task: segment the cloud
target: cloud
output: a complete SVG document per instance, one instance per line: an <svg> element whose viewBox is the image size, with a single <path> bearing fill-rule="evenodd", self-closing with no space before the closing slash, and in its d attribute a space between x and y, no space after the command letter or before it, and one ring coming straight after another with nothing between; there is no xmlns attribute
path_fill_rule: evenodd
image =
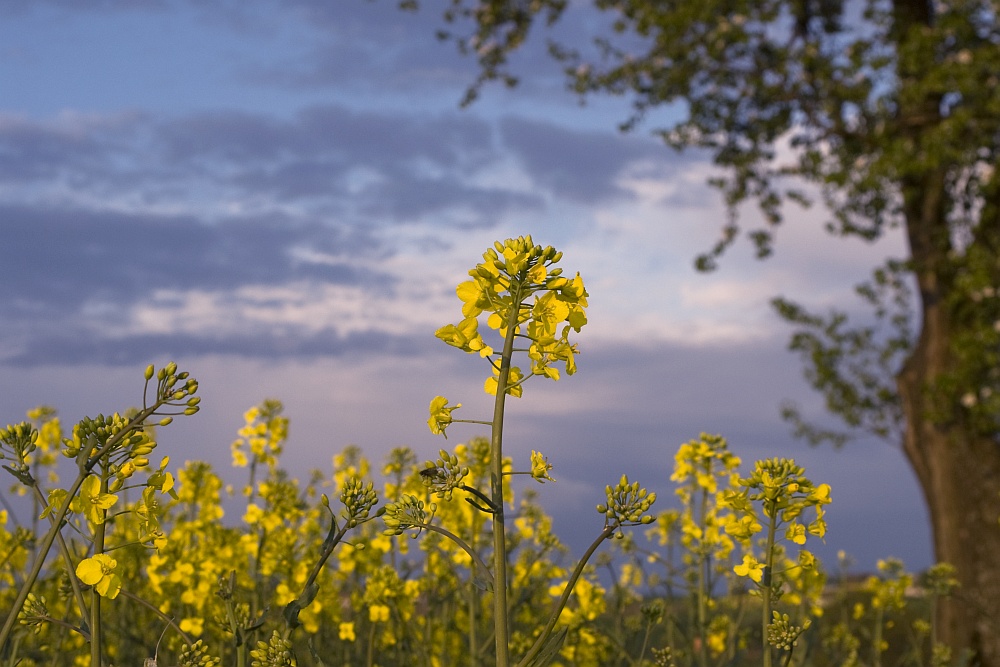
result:
<svg viewBox="0 0 1000 667"><path fill-rule="evenodd" d="M67 114L45 121L0 116L0 201L29 205L57 202L78 207L194 215L205 220L218 220L235 213L335 216L354 225L383 226L394 222L409 223L434 214L444 221L457 218L478 226L493 226L504 214L537 209L543 204L537 194L488 180L488 174L502 163L489 123L469 115L356 112L337 106L313 106L288 119L234 110L192 114L176 118L154 118L137 112L106 116Z"/></svg>
<svg viewBox="0 0 1000 667"><path fill-rule="evenodd" d="M622 179L638 180L655 170L658 178L665 178L678 169L686 160L666 150L660 142L628 135L572 129L552 123L510 116L501 120L500 128L504 144L531 178L556 196L587 204L594 204L613 199L635 199L633 189L622 184Z"/></svg>
<svg viewBox="0 0 1000 667"><path fill-rule="evenodd" d="M46 6L63 11L70 10L92 12L143 11L166 9L171 4L169 0L7 0L3 5L0 13L5 13L17 15L37 10L41 6Z"/></svg>
<svg viewBox="0 0 1000 667"><path fill-rule="evenodd" d="M83 360L91 347L101 360L114 356L100 350L109 340L119 345L127 334L146 339L137 343L148 348L151 334L166 336L167 328L152 332L136 326L134 310L153 298L161 312L172 309L181 314L194 294L206 290L231 297L230 308L223 308L224 297L214 304L217 310L232 315L231 309L242 303L237 297L246 286L296 284L356 290L369 295L392 293L397 277L377 269L377 260L389 257L392 252L366 230L275 216L230 218L211 224L192 217L94 211L76 208L34 208L0 205L4 246L15 249L5 262L9 295L4 333L0 337L5 354L27 364L52 357L56 341L65 348L57 357L66 360L78 353ZM240 332L225 330L234 337L233 350L250 349L238 341ZM290 346L317 349L316 342L304 341ZM194 349L218 349L226 345L193 344ZM254 334L278 336L257 326ZM221 328L205 339L221 339ZM173 327L172 332L184 336L184 327ZM172 302L166 295L182 295Z"/></svg>
<svg viewBox="0 0 1000 667"><path fill-rule="evenodd" d="M288 331L261 329L243 333L216 335L206 332L195 335L172 331L161 335L145 334L122 336L99 336L90 331L60 328L49 332L42 332L2 355L4 363L16 367L29 367L45 364L68 366L87 364L140 367L154 359L193 358L205 355L223 355L233 358L268 360L302 360L348 356L385 356L392 357L416 354L421 350L410 335L400 336L380 331L364 331L341 335L332 329L306 335Z"/></svg>

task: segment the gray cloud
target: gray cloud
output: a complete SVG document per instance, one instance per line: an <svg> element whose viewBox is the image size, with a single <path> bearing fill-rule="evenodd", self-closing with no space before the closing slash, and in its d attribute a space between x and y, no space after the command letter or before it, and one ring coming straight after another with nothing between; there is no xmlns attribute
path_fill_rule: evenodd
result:
<svg viewBox="0 0 1000 667"><path fill-rule="evenodd" d="M131 362L157 348L269 355L336 353L348 342L314 334L307 338L291 333L286 341L275 329L249 332L255 339L209 338L159 337L137 334L124 336L120 329L131 307L157 291L232 290L247 285L280 285L293 282L358 286L373 293L393 290L395 278L374 268L390 251L362 229L278 217L230 218L211 225L189 216L97 212L80 209L53 209L1 206L0 211L0 238L9 252L3 268L5 276L5 325L0 342L10 361L22 364L62 361ZM305 250L323 255L324 263L299 261L294 251ZM359 268L358 258L371 258L370 268Z"/></svg>
<svg viewBox="0 0 1000 667"><path fill-rule="evenodd" d="M379 331L367 331L341 335L331 330L304 335L293 332L263 331L234 336L192 335L188 334L134 335L122 338L81 335L79 329L68 326L41 332L22 342L18 350L4 359L4 363L13 367L32 367L40 364L69 366L81 364L141 367L155 359L193 358L204 355L221 355L262 360L306 360L314 358L347 356L356 357L369 355L398 356L419 354L421 346L410 336L395 335Z"/></svg>
<svg viewBox="0 0 1000 667"><path fill-rule="evenodd" d="M49 209L0 206L4 246L18 249L5 260L6 284L19 299L65 308L103 290L116 299L130 300L155 289L230 288L249 283L280 283L303 278L338 284L362 284L386 287L391 281L388 276L343 262L321 267L296 262L289 249L302 246L342 259L368 255L374 258L387 251L378 242L360 230L273 217L229 219L210 225L192 217L87 211L79 209Z"/></svg>
<svg viewBox="0 0 1000 667"><path fill-rule="evenodd" d="M110 117L69 117L47 122L0 118L0 187L9 187L0 199L23 204L58 201L77 206L93 206L93 201L124 203L139 208L155 206L196 211L199 218L218 219L218 211L236 200L270 212L289 204L316 214L337 214L355 224L379 226L418 219L423 215L440 214L446 221L448 209L456 209L479 226L494 224L507 212L538 208L542 202L537 196L512 189L476 183L476 176L495 166L500 158L489 123L457 112L441 115L357 112L333 105L305 109L289 120L236 111L194 114L176 119L154 119L138 112Z"/></svg>
<svg viewBox="0 0 1000 667"><path fill-rule="evenodd" d="M615 183L629 167L642 162L655 162L659 168L679 166L684 161L669 153L657 142L632 136L620 136L607 132L574 130L552 123L507 116L500 124L504 145L509 148L532 179L559 197L590 204L614 198L631 198L632 194Z"/></svg>
<svg viewBox="0 0 1000 667"><path fill-rule="evenodd" d="M62 11L70 10L92 12L164 10L171 5L170 0L6 0L0 9L0 13L6 13L15 15L37 10L41 6L46 5Z"/></svg>

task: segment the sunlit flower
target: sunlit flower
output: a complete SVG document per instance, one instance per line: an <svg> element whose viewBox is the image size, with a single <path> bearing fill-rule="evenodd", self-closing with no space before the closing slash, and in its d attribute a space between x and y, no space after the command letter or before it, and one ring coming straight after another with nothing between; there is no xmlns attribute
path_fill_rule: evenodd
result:
<svg viewBox="0 0 1000 667"><path fill-rule="evenodd" d="M743 516L738 518L732 517L725 527L725 532L740 540L749 540L753 535L762 530L762 525L751 516Z"/></svg>
<svg viewBox="0 0 1000 667"><path fill-rule="evenodd" d="M200 636L203 632L204 619L200 618L184 618L179 625L181 631L196 636Z"/></svg>
<svg viewBox="0 0 1000 667"><path fill-rule="evenodd" d="M547 472L553 467L542 454L533 450L531 454L531 477L543 484L545 480L555 481Z"/></svg>
<svg viewBox="0 0 1000 667"><path fill-rule="evenodd" d="M759 563L751 554L744 554L742 563L734 567L734 572L740 576L747 576L755 582L759 583L763 576L763 564Z"/></svg>
<svg viewBox="0 0 1000 667"><path fill-rule="evenodd" d="M441 434L446 436L445 429L452 423L453 419L451 415L452 411L461 407L461 403L451 406L447 406L448 400L442 396L437 396L431 402L429 407L430 417L428 420L428 426L433 434Z"/></svg>
<svg viewBox="0 0 1000 667"><path fill-rule="evenodd" d="M74 512L84 515L91 523L99 524L104 522L106 511L116 503L118 498L112 494L101 492L101 481L98 477L91 475L84 480L77 495L72 501L71 508Z"/></svg>
<svg viewBox="0 0 1000 667"><path fill-rule="evenodd" d="M382 622L387 622L389 619L389 615L390 611L388 606L380 604L369 606L369 617L370 621L375 623Z"/></svg>
<svg viewBox="0 0 1000 667"><path fill-rule="evenodd" d="M790 523L786 531L786 538L795 544L802 545L806 543L806 527L797 523Z"/></svg>
<svg viewBox="0 0 1000 667"><path fill-rule="evenodd" d="M122 582L115 570L117 566L117 561L107 554L99 553L80 562L76 569L76 575L83 583L93 586L98 593L103 597L114 599L122 589Z"/></svg>

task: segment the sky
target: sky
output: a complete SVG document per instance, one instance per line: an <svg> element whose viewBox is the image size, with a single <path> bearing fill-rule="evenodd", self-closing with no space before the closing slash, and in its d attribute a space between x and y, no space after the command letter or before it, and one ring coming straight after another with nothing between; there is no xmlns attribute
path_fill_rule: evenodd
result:
<svg viewBox="0 0 1000 667"><path fill-rule="evenodd" d="M826 541L815 550L830 561L843 548L864 571L891 554L917 570L933 562L927 516L916 479L896 446L862 437L840 450L797 442L779 415L780 404L793 399L810 419L830 422L787 345L792 331L769 307L778 294L820 311L858 309L852 289L886 258L904 255L904 240L894 231L876 244L827 237L822 208L789 209L772 258L757 261L748 242L737 243L710 275L694 271L694 258L713 246L726 219L720 195L705 183L715 173L707 155L668 150L643 124L627 135L615 129L629 114L625 99L576 99L538 41L514 59L517 88L488 87L472 107L458 107L476 64L435 38L444 1L430 0L420 13L401 13L392 0L266 0L7 0L0 4L0 297L0 421L15 423L37 404L53 405L66 423L139 404L144 366L174 360L201 382L202 412L159 431L160 450L174 461L206 459L236 484L228 450L246 409L268 398L280 398L291 421L284 465L301 478L314 468L329 472L333 455L352 443L378 464L392 447L410 446L422 460L483 431L456 423L447 442L427 431L427 405L436 394L464 404L462 418L489 418L485 362L436 340L434 330L462 318L454 290L494 240L526 235L562 251L565 272L580 272L590 293L589 322L579 335L578 374L555 383L535 377L508 407L504 450L525 468L533 448L548 456L557 482L536 488L560 535L578 555L603 525L594 507L623 472L659 494L661 510L675 503L669 479L677 446L705 432L724 435L748 472L756 458L794 457L814 482L833 486ZM562 36L585 43L600 22L581 12L559 27ZM656 119L669 120L677 109L662 109Z"/></svg>

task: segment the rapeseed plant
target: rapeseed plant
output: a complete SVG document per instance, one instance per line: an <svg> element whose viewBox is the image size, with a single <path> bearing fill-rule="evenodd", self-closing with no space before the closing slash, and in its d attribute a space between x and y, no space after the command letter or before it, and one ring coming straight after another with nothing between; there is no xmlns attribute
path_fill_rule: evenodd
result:
<svg viewBox="0 0 1000 667"><path fill-rule="evenodd" d="M384 518L389 534L397 535L409 528L436 532L454 541L477 564L493 598L493 628L496 662L499 667L515 665L512 653L510 579L508 575L505 476L521 472L505 469L502 442L506 396L522 397L526 380L538 376L556 380L575 373L577 346L569 338L586 324L587 293L580 275L567 279L556 265L563 255L550 246L542 248L528 236L496 243L483 254L483 261L468 272L471 279L458 285L456 292L462 303L463 320L440 328L435 335L448 344L487 360L491 371L484 383L485 392L495 397L492 420L459 420L453 414L462 404L451 405L446 397L436 395L430 403L428 425L432 433L446 435L446 429L454 423L484 424L490 427L490 471L488 492L463 483L470 470L458 463L457 456L442 449L439 460L428 463L423 472L428 488L441 499L450 500L456 488L470 493L469 503L492 520L492 563L489 567L465 539L432 523L436 504L425 504L415 496L404 496L399 502L387 504ZM605 517L604 529L573 572L548 619L516 664L520 667L551 662L566 637L553 631L587 562L601 542L614 536L623 526L640 525L653 519L646 513L656 497L623 477L617 486L607 488L607 503L597 507ZM551 479L547 459L539 452L532 453L529 475L541 482ZM486 326L499 336L499 354L482 336L479 317L486 315ZM515 353L526 355L527 371L514 363Z"/></svg>
<svg viewBox="0 0 1000 667"><path fill-rule="evenodd" d="M198 412L197 383L174 365L146 371L148 395L141 410L81 420L66 438L53 408L30 410L27 421L0 430L2 463L34 505L29 528L0 510L0 608L10 609L0 641L0 664L20 667L119 664L260 667L295 665L529 667L720 667L784 659L783 664L880 665L891 640L897 652L903 611L920 616L908 628L910 663L943 667L957 658L937 640L933 605L955 589L954 571L941 563L919 579L891 560L848 601L840 618L823 623L825 573L805 543L826 534L824 507L831 499L829 486L813 484L792 460L759 460L746 478L723 437L704 434L677 449L672 477L680 507L652 516L655 495L625 477L608 486L597 510L603 517L602 530L574 567L562 564L566 550L530 489L515 500L511 482L516 474L540 483L554 482L553 465L540 450L517 462L502 451L506 397L522 397L531 378L560 379L576 372L576 336L586 323L587 292L580 276L562 276L560 253L522 237L495 244L457 288L463 319L437 330L437 337L489 364L482 388L495 399L490 419L459 419L461 405L438 395L430 402L428 428L443 435L457 424L485 425L489 437L472 437L422 464L409 448L396 447L381 467L383 488L370 481L374 467L355 446L334 455L331 474L314 471L303 484L280 468L290 424L279 401L270 398L249 410L231 448L233 466L246 475L235 491L205 462L152 462L156 425L167 426L171 416ZM589 563L601 545L612 538L622 557L597 559L611 575L608 591ZM54 470L59 453L77 468L72 484L62 486ZM647 526L650 543L640 545L624 527ZM43 574L42 564L54 546L61 558ZM760 622L749 626L744 619L760 610ZM239 505L227 518L223 503Z"/></svg>

